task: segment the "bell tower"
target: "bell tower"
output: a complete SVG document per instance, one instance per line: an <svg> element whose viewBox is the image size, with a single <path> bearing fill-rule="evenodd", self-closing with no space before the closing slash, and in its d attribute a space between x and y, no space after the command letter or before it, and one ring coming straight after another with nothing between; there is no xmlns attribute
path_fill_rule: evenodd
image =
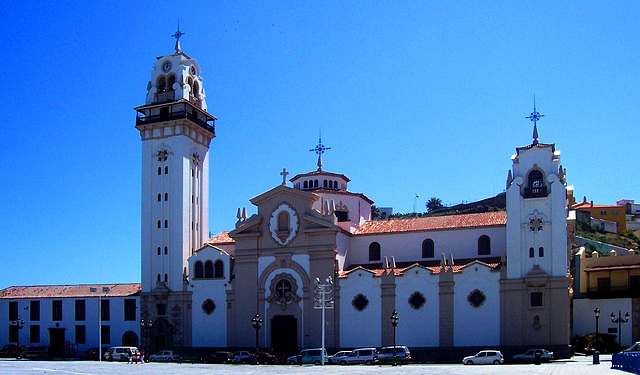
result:
<svg viewBox="0 0 640 375"><path fill-rule="evenodd" d="M543 345L564 354L568 349L569 337L569 300L568 289L569 283L567 253L567 193L565 172L560 163L560 152L555 149L555 144L545 144L538 141L537 121L542 117L536 110L534 105L534 110L528 118L534 122L533 139L531 144L516 149L516 154L512 158L512 168L508 173L506 194L507 212L506 237L506 270L501 281L501 335L503 344L512 346L533 345Z"/></svg>
<svg viewBox="0 0 640 375"><path fill-rule="evenodd" d="M180 49L180 38L183 34L179 30L172 36L176 38L175 53L157 57L147 88L145 104L135 108L137 112L136 125L142 140L141 283L141 318L154 321L154 327L149 333L149 349L155 349L154 344L167 348L189 346L191 327L190 309L191 293L186 289L187 258L205 242L208 231L208 204L209 144L215 136L215 117L208 113L199 65ZM154 330L158 335L160 342L154 341Z"/></svg>

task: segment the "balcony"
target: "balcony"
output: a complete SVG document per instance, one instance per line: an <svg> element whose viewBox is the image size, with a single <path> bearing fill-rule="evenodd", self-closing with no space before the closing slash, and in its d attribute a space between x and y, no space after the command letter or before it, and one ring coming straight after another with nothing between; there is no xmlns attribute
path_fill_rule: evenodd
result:
<svg viewBox="0 0 640 375"><path fill-rule="evenodd" d="M633 285L632 286L604 287L606 288L589 287L587 290L587 294L588 298L600 299L623 298L635 298L640 297L640 287Z"/></svg>
<svg viewBox="0 0 640 375"><path fill-rule="evenodd" d="M147 125L166 121L183 119L187 119L193 122L208 131L215 135L214 119L206 121L199 118L196 114L190 113L186 111L177 111L179 112L163 113L159 115L136 117L136 125Z"/></svg>
<svg viewBox="0 0 640 375"><path fill-rule="evenodd" d="M529 188L525 187L524 192L524 198L534 198L545 197L548 195L547 192L547 187L545 186L542 186L538 187L533 187Z"/></svg>

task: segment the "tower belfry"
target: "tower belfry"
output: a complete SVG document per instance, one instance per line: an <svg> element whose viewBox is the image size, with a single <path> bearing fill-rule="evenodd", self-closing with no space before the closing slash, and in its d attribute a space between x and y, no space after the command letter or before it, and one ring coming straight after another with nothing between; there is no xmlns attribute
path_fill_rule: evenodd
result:
<svg viewBox="0 0 640 375"><path fill-rule="evenodd" d="M189 346L191 339L191 320L188 311L191 299L186 282L188 275L187 258L203 245L208 233L208 205L209 145L215 134L215 117L207 112L203 82L198 64L181 50L179 41L183 33L178 29L174 35L176 42L175 53L158 57L151 72L151 79L148 84L145 104L135 108L137 112L136 125L142 140L142 169L141 292L141 317L152 320L156 323L164 322L165 328L158 325L158 329L169 329L174 333L168 338L167 347ZM171 320L170 316L181 316Z"/></svg>

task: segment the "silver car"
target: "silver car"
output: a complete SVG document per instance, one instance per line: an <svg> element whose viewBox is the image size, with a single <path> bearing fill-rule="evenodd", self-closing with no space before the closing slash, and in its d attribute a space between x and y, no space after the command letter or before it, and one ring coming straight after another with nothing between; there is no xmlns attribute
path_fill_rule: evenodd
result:
<svg viewBox="0 0 640 375"><path fill-rule="evenodd" d="M462 362L464 365L483 364L495 364L495 365L504 363L504 358L500 351L494 350L485 350L477 353L476 355L472 356L465 357Z"/></svg>

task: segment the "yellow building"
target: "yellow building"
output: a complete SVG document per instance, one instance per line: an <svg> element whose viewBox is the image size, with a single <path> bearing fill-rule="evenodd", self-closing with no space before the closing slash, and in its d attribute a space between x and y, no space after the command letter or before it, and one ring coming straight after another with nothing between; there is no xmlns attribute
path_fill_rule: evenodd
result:
<svg viewBox="0 0 640 375"><path fill-rule="evenodd" d="M571 209L576 210L589 211L592 218L615 222L617 225L616 233L623 234L626 229L626 206L610 205L594 205L593 201L589 202L586 201L586 197L584 197L583 202L571 205Z"/></svg>

